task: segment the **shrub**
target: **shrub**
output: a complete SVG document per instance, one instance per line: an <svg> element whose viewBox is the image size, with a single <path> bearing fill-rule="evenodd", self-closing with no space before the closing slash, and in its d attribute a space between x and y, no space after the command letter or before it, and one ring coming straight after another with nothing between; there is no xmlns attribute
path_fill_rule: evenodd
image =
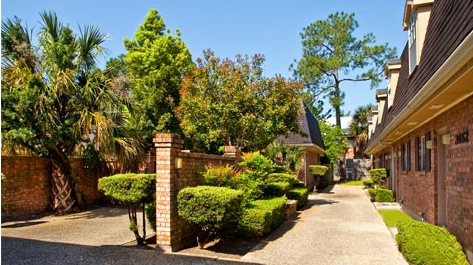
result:
<svg viewBox="0 0 473 265"><path fill-rule="evenodd" d="M286 197L289 199L297 200L297 204L298 208L300 208L307 202L309 193L308 189L305 187L293 187L286 192Z"/></svg>
<svg viewBox="0 0 473 265"><path fill-rule="evenodd" d="M319 165L309 165L309 171L312 175L317 176L324 176L328 170L328 168L327 166Z"/></svg>
<svg viewBox="0 0 473 265"><path fill-rule="evenodd" d="M103 192L106 195L125 203L127 205L129 213L129 228L135 235L138 245L143 245L146 237L146 225L143 223L143 236L140 235L138 230L137 215L137 209L141 205L145 208L145 203L151 203L155 198L156 185L155 174L140 174L129 173L125 174L121 174L100 178L98 182L98 190ZM148 220L150 221L152 226L155 219L153 216L148 216ZM145 209L142 210L143 220L145 220Z"/></svg>
<svg viewBox="0 0 473 265"><path fill-rule="evenodd" d="M286 194L287 191L291 188L291 184L287 182L273 182L266 184L266 185L264 189L264 196L267 197L280 197Z"/></svg>
<svg viewBox="0 0 473 265"><path fill-rule="evenodd" d="M376 168L378 169L373 169L369 170L370 179L375 183L373 184L380 186L384 185L385 182L387 177L387 172L385 168Z"/></svg>
<svg viewBox="0 0 473 265"><path fill-rule="evenodd" d="M227 165L225 166L210 166L206 167L206 171L203 173L204 179L204 185L235 188L237 187L237 180L240 174L234 170L231 166Z"/></svg>
<svg viewBox="0 0 473 265"><path fill-rule="evenodd" d="M461 245L457 242L456 237L452 235L444 228L430 224L413 220L405 220L398 223L398 232L396 239L400 250L409 263L414 265L421 264L452 265L468 265L465 254L463 253Z"/></svg>
<svg viewBox="0 0 473 265"><path fill-rule="evenodd" d="M280 225L283 221L286 204L286 197L277 197L275 198L253 201L248 208L244 209L242 215L239 220L237 232L240 236L248 238L264 236Z"/></svg>
<svg viewBox="0 0 473 265"><path fill-rule="evenodd" d="M238 179L237 184L237 189L243 191L244 193L244 199L245 205L254 200L262 198L264 191L263 192L265 185L263 179L253 178L252 174L242 173Z"/></svg>
<svg viewBox="0 0 473 265"><path fill-rule="evenodd" d="M365 188L372 188L374 183L373 180L369 179L365 179L367 180L363 180L362 183Z"/></svg>
<svg viewBox="0 0 473 265"><path fill-rule="evenodd" d="M378 191L380 189L372 188L368 190L368 194L370 198L371 201L374 202Z"/></svg>
<svg viewBox="0 0 473 265"><path fill-rule="evenodd" d="M297 181L297 177L295 175L286 173L272 173L268 175L265 180L265 183L280 182L286 182L292 185Z"/></svg>
<svg viewBox="0 0 473 265"><path fill-rule="evenodd" d="M153 231L156 232L156 200L152 200L151 202L145 204L145 211L147 219Z"/></svg>
<svg viewBox="0 0 473 265"><path fill-rule="evenodd" d="M375 197L375 201L378 202L395 202L394 193L392 190L386 189L378 188Z"/></svg>
<svg viewBox="0 0 473 265"><path fill-rule="evenodd" d="M218 236L225 226L230 224L237 219L241 210L243 196L243 192L223 187L202 186L196 187L188 187L180 190L177 197L178 205L178 214L190 222L199 226L201 230L198 236L198 242L201 248L208 242L211 236Z"/></svg>
<svg viewBox="0 0 473 265"><path fill-rule="evenodd" d="M305 188L305 184L302 182L297 182L293 184L292 187L293 188L302 188L300 187Z"/></svg>

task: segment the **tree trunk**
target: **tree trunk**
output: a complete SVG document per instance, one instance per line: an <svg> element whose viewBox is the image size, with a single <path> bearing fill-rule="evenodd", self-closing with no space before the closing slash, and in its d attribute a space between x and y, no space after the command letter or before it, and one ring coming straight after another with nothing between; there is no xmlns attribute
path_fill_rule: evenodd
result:
<svg viewBox="0 0 473 265"><path fill-rule="evenodd" d="M52 206L53 210L57 211L58 213L63 214L71 209L75 201L72 196L73 191L68 180L65 175L61 167L57 163L53 161L52 184L52 195L53 197L52 202Z"/></svg>

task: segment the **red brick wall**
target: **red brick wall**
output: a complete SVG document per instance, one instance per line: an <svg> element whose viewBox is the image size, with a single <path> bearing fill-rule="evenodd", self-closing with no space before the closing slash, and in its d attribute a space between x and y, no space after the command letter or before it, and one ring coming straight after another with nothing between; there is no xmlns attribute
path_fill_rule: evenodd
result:
<svg viewBox="0 0 473 265"><path fill-rule="evenodd" d="M447 202L447 229L456 236L461 244L469 251L473 253L473 97L469 97L453 108L437 117L420 128L410 133L408 137L403 138L395 144L395 150L399 153L401 144L411 140L411 170L407 172L401 170L401 159L396 156L396 193L398 201L402 200L405 208L416 214L425 213L425 221L435 224L438 220L437 211L437 187L442 184L437 182L437 143L438 129L446 130L450 137L450 143L446 145L447 173L447 186L446 190ZM433 143L431 162L432 167L430 172L420 172L415 170L415 138L424 135L427 131L431 132ZM455 144L455 135L466 131L469 131L469 139L467 143Z"/></svg>
<svg viewBox="0 0 473 265"><path fill-rule="evenodd" d="M2 215L11 215L30 214L44 212L50 210L50 187L51 164L48 159L35 157L9 156L2 156L1 165L2 172L5 176L1 186L1 207ZM74 175L79 181L77 187L85 204L93 204L106 198L97 190L98 178L104 176L99 173L90 171L85 168L85 161L80 159L72 159L72 170Z"/></svg>
<svg viewBox="0 0 473 265"><path fill-rule="evenodd" d="M10 157L2 156L1 165L2 174L6 177L2 180L1 191L1 207L2 215L21 214L37 213L45 211L49 208L50 188L50 172L51 164L49 159L29 157Z"/></svg>

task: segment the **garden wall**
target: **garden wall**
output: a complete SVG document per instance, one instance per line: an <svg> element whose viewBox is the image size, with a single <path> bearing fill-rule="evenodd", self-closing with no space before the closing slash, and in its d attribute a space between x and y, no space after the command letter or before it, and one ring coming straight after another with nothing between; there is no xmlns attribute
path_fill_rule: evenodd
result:
<svg viewBox="0 0 473 265"><path fill-rule="evenodd" d="M49 159L36 157L18 156L2 156L1 161L1 169L3 175L1 189L1 205L2 217L6 215L27 215L50 211L50 192L51 186L50 182L51 170L51 163ZM73 159L72 164L72 170L74 175L80 179L78 183L77 187L82 199L81 202L86 205L93 204L105 199L105 198L97 189L98 178L102 176L85 168L85 161L81 159Z"/></svg>
<svg viewBox="0 0 473 265"><path fill-rule="evenodd" d="M193 153L181 150L184 142L178 134L157 134L154 139L156 150L156 219L157 249L163 251L177 251L184 248L196 245L197 228L178 215L177 204L177 195L180 190L186 187L192 186L196 186L203 183L203 178L199 173L205 170L206 166L211 164L218 165L233 165L238 159L239 153L237 149L233 148L226 148L226 155L222 156L197 153Z"/></svg>

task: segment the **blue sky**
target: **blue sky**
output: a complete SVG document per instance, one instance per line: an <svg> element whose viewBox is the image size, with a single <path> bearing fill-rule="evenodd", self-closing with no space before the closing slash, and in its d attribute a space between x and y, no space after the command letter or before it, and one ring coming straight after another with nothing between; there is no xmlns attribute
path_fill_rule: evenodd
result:
<svg viewBox="0 0 473 265"><path fill-rule="evenodd" d="M86 0L76 1L54 0L2 0L1 5L2 20L17 16L28 23L29 28L38 29L39 13L43 11L53 11L57 13L61 21L75 29L79 26L92 25L96 26L109 35L109 39L104 45L108 50L108 56L102 59L102 65L110 58L126 52L123 43L125 37L132 38L137 28L143 21L149 10L153 8L157 9L172 33L178 28L194 59L202 56L202 51L211 48L218 57L234 59L235 54L249 55L260 54L265 55L264 74L269 77L279 74L287 78L293 77L288 68L292 62L300 59L302 49L300 35L302 29L317 20L325 19L331 13L339 11L354 13L360 27L355 32L359 37L370 32L375 35L377 44L387 43L398 48L398 56L407 42L407 33L402 30L402 19L405 0L390 0L386 1L372 0L333 0L329 1L303 0L256 0L250 1L200 0L196 1L172 0L152 1L148 0L130 1L104 0ZM346 94L344 110L353 112L358 106L374 103L374 91L370 90L368 81L361 83L345 83L342 87ZM380 88L387 85L383 83Z"/></svg>

